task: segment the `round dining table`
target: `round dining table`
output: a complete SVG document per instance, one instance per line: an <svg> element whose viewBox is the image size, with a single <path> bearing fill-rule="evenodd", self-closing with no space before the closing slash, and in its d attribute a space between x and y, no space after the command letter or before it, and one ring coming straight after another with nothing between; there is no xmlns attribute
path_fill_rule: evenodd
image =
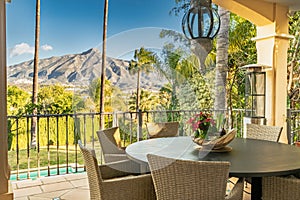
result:
<svg viewBox="0 0 300 200"><path fill-rule="evenodd" d="M135 161L143 164L147 164L147 154L153 154L170 158L197 161L226 161L230 162L229 176L234 177L252 177L251 188L251 198L256 200L261 199L262 191L261 178L267 176L282 176L300 172L300 148L291 145L263 140L240 138L236 138L223 150L214 150L211 148L200 148L200 146L194 143L190 137L186 136L175 137L159 138L140 141L129 145L126 149L126 153L129 158Z"/></svg>

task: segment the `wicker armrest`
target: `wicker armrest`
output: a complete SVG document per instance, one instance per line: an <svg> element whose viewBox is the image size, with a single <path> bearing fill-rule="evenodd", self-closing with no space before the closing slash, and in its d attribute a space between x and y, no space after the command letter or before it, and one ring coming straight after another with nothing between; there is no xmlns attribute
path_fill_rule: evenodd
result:
<svg viewBox="0 0 300 200"><path fill-rule="evenodd" d="M148 199L146 200L152 199L156 199L156 197L154 188L152 178L150 174L146 174L146 175L133 176L129 176L125 177L112 179L103 181L103 185L104 187L103 191L105 191L107 199L119 199L119 195L115 193L117 187L118 193L122 193L122 199Z"/></svg>
<svg viewBox="0 0 300 200"><path fill-rule="evenodd" d="M121 161L113 162L102 165L99 166L102 178L105 179L107 179L119 177L130 175L135 175L140 174L140 165L137 163L133 161L129 160L123 160Z"/></svg>
<svg viewBox="0 0 300 200"><path fill-rule="evenodd" d="M237 182L234 187L225 199L228 200L242 200L243 198L243 194L244 182L244 178L240 178Z"/></svg>
<svg viewBox="0 0 300 200"><path fill-rule="evenodd" d="M128 158L126 154L117 154L113 153L115 154L104 154L105 160L106 163L115 162L124 160L128 160Z"/></svg>

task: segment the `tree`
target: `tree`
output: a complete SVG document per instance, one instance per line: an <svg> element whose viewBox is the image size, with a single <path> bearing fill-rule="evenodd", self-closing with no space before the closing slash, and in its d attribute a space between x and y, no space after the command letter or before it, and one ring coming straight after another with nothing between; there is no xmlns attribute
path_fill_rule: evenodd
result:
<svg viewBox="0 0 300 200"><path fill-rule="evenodd" d="M101 76L101 82L100 87L101 85L100 92L100 119L99 126L100 124L100 129L103 129L104 127L104 118L103 114L104 110L104 100L105 82L105 76L106 66L105 68L106 62L106 45L107 31L107 27L108 9L108 0L105 0L104 7L103 26L103 36L102 53L102 57Z"/></svg>
<svg viewBox="0 0 300 200"><path fill-rule="evenodd" d="M89 107L89 111L91 111L95 112L100 110L99 99L100 101L100 94L101 82L101 78L96 78L98 79L94 79L89 86L88 93L91 100L90 102L89 100L90 105L86 105ZM111 104L112 98L112 94L115 93L116 89L116 88L112 86L110 81L106 79L105 82L105 84L104 99L103 103L104 101L105 108L104 112L107 112L112 111Z"/></svg>
<svg viewBox="0 0 300 200"><path fill-rule="evenodd" d="M228 69L228 58L229 36L230 15L229 11L219 6L218 8L218 12L222 26L221 26L217 37L216 54L216 62L215 83L215 95L214 108L218 113L222 110L226 109L226 81Z"/></svg>
<svg viewBox="0 0 300 200"><path fill-rule="evenodd" d="M45 86L41 87L38 96L38 102L39 102L37 107L38 109L38 113L43 114L60 114L71 113L73 110L73 92L69 91L66 90L63 86L59 85L48 85L50 86Z"/></svg>
<svg viewBox="0 0 300 200"><path fill-rule="evenodd" d="M183 46L177 47L173 44L169 43L164 46L162 53L162 57L164 60L164 65L159 65L158 69L163 76L167 79L171 87L172 95L169 110L174 110L178 109L179 105L177 93L180 86L191 83L189 79L193 78L193 74L198 73L199 59L194 55L189 53L185 48L185 43L183 40ZM176 40L177 36L170 32L167 37L172 37ZM193 90L191 95L195 94ZM165 37L166 35L162 36Z"/></svg>
<svg viewBox="0 0 300 200"><path fill-rule="evenodd" d="M158 60L155 53L152 52L147 50L143 47L142 46L139 50L137 49L135 50L134 55L134 60L131 60L129 64L129 72L132 74L137 74L137 83L136 92L137 96L136 101L136 109L137 113L139 111L140 97L140 80L141 72L143 72L148 73L154 69L154 67L158 62Z"/></svg>
<svg viewBox="0 0 300 200"><path fill-rule="evenodd" d="M16 86L8 86L7 91L7 107L8 115L18 115L24 113L24 111L25 105L29 103L30 101L30 94L24 90L21 89Z"/></svg>
<svg viewBox="0 0 300 200"><path fill-rule="evenodd" d="M294 14L294 15L290 17L289 28L289 33L294 36L290 43L290 47L288 53L288 89L287 87L288 92L288 96L290 100L290 108L299 108L299 104L298 106L300 99L300 86L299 82L300 70L299 59L300 61L300 50L299 52L300 44L300 13L299 11Z"/></svg>
<svg viewBox="0 0 300 200"><path fill-rule="evenodd" d="M256 63L257 57L255 41L251 40L256 36L256 26L252 23L247 20L240 17L235 14L231 14L230 17L229 42L228 57L228 65L227 88L227 99L229 107L241 108L245 108L245 99L244 101L245 93L245 72L239 69L239 67L249 64Z"/></svg>
<svg viewBox="0 0 300 200"><path fill-rule="evenodd" d="M38 70L39 54L39 50L40 30L40 0L36 0L36 17L35 36L35 46L34 57L33 80L32 99L32 103L33 105L38 103ZM32 118L31 131L31 147L34 148L36 147L36 128L37 118L35 117ZM37 114L37 110L35 109L34 109L32 114L34 115Z"/></svg>
<svg viewBox="0 0 300 200"><path fill-rule="evenodd" d="M139 109L142 111L147 111L156 110L159 105L160 107L160 100L158 95L150 91L145 90L141 90L140 98L140 102ZM130 98L129 101L129 110L133 111L136 110L136 100L137 96L135 92Z"/></svg>

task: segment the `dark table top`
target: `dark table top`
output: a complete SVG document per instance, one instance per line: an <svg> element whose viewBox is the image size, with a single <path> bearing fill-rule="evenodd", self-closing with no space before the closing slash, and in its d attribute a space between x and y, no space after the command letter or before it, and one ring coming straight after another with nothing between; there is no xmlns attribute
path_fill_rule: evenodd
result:
<svg viewBox="0 0 300 200"><path fill-rule="evenodd" d="M163 138L151 139L138 142L132 144L127 147L126 150L127 155L132 159L139 162L147 163L146 155L150 153L171 158L200 161L200 160L217 161L228 161L231 163L230 172L230 176L243 177L261 177L265 176L288 175L293 173L300 172L300 148L285 144L267 141L250 139L236 138L227 146L233 147L231 151L218 153L196 149L197 146L190 137L173 137L171 138Z"/></svg>

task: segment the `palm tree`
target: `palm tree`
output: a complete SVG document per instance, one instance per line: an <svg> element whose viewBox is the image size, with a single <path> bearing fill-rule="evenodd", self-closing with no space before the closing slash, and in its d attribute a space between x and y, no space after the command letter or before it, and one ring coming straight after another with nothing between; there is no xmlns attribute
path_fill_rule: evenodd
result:
<svg viewBox="0 0 300 200"><path fill-rule="evenodd" d="M230 15L229 11L219 6L218 11L222 25L220 28L218 35L216 49L217 47L216 53L217 51L216 60L216 65L215 86L215 90L216 92L215 97L215 101L214 106L215 110L222 110L226 108L226 81L228 69L228 58L229 36Z"/></svg>
<svg viewBox="0 0 300 200"><path fill-rule="evenodd" d="M104 127L104 118L103 114L104 110L104 100L105 82L105 77L106 53L106 45L107 31L107 27L108 9L108 0L105 0L104 8L103 25L103 35L102 54L102 60L101 75L100 94L100 120L99 124L100 128L101 131Z"/></svg>
<svg viewBox="0 0 300 200"><path fill-rule="evenodd" d="M136 101L136 111L139 111L140 93L140 80L141 72L143 72L148 73L154 69L154 67L158 62L158 60L155 53L152 52L147 50L143 47L142 47L138 50L137 48L135 51L134 56L134 60L131 60L129 64L129 70L130 74L137 74L137 83L136 92L137 96Z"/></svg>
<svg viewBox="0 0 300 200"><path fill-rule="evenodd" d="M40 30L40 0L36 0L36 17L35 36L35 45L33 73L33 79L32 98L32 103L34 106L37 105L38 101L38 70L39 54L39 50ZM37 118L35 117L32 118L31 131L31 147L34 148L36 147L36 128ZM34 115L37 114L37 110L35 107L32 114Z"/></svg>
<svg viewBox="0 0 300 200"><path fill-rule="evenodd" d="M173 110L178 108L177 90L178 86L187 80L187 79L191 78L194 73L198 71L199 62L198 58L194 55L186 55L184 49L180 48L175 48L173 44L168 44L164 46L163 53L165 64L164 66L159 66L160 71L168 81L170 84L172 88L172 94L170 107L169 109Z"/></svg>

